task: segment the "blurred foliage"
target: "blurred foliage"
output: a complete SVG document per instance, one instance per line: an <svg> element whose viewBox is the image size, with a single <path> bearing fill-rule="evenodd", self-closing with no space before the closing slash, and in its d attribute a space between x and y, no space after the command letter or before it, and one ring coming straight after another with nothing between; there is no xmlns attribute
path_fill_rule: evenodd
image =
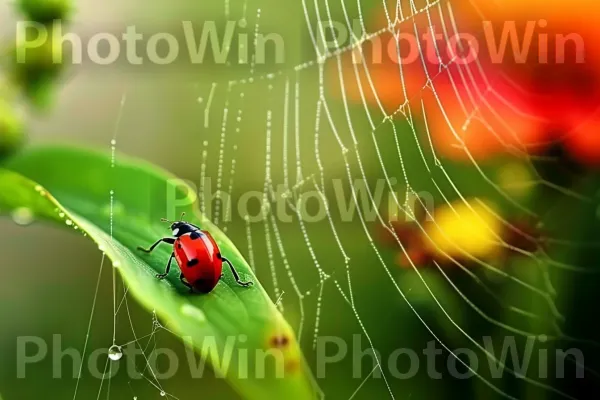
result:
<svg viewBox="0 0 600 400"><path fill-rule="evenodd" d="M12 73L15 81L22 89L27 98L36 106L40 108L45 108L51 104L53 84L63 69L63 50L60 44L61 38L54 34L53 29L47 29L39 39L43 43L31 49L24 44L27 42L31 42L31 38L23 38L24 43L17 43L14 56L13 67Z"/></svg>
<svg viewBox="0 0 600 400"><path fill-rule="evenodd" d="M29 20L44 24L49 24L55 21L69 19L73 6L73 0L17 0L16 4L20 10Z"/></svg>
<svg viewBox="0 0 600 400"><path fill-rule="evenodd" d="M4 65L0 97L0 160L16 151L24 141L24 119L20 109L24 107L21 103L22 94L35 107L42 109L50 105L52 98L52 88L62 69L63 52L60 37L53 34L52 25L56 22L62 24L70 14L72 0L19 0L16 5L26 18L24 22L41 25L35 27L36 42L38 40L43 44L32 49L26 47L24 43L18 40L32 40L29 36L17 38L15 48L10 52L9 63ZM31 35L31 29L25 31Z"/></svg>
<svg viewBox="0 0 600 400"><path fill-rule="evenodd" d="M0 98L0 159L4 158L12 153L19 148L23 141L25 136L23 130L23 121L17 111L8 103L4 100Z"/></svg>

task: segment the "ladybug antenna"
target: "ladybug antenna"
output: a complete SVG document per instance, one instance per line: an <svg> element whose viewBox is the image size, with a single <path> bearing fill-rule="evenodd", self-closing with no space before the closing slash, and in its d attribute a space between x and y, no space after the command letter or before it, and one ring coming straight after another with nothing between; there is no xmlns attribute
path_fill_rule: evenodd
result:
<svg viewBox="0 0 600 400"><path fill-rule="evenodd" d="M180 219L182 221L183 221L183 217L184 217L186 213L184 212L182 212Z"/></svg>
<svg viewBox="0 0 600 400"><path fill-rule="evenodd" d="M171 223L173 222L165 218L161 218L161 222L164 222Z"/></svg>

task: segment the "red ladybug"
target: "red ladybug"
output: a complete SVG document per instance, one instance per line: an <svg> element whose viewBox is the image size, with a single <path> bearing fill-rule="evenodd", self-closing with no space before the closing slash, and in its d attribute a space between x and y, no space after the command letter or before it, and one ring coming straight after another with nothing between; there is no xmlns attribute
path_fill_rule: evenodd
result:
<svg viewBox="0 0 600 400"><path fill-rule="evenodd" d="M173 222L163 219L163 222L171 223L171 228L174 238L170 237L163 238L154 243L148 250L138 246L139 250L149 253L162 242L173 245L173 252L167 264L165 273L156 275L160 279L164 279L169 273L173 258L175 258L181 271L180 280L192 291L196 290L202 293L208 293L214 289L222 275L222 265L224 261L228 264L237 283L241 286L246 287L250 286L253 282L243 282L231 262L222 256L218 246L208 231L202 231L199 227L184 221Z"/></svg>

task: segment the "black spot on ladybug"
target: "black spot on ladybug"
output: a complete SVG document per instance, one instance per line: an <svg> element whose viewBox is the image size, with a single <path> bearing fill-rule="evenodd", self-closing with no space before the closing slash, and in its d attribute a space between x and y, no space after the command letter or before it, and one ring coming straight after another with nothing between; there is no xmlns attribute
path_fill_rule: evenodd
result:
<svg viewBox="0 0 600 400"><path fill-rule="evenodd" d="M200 238L201 236L201 234L200 233L196 231L197 232L192 232L190 235L191 240L195 240Z"/></svg>
<svg viewBox="0 0 600 400"><path fill-rule="evenodd" d="M181 243L178 243L178 248L181 249L182 247Z"/></svg>
<svg viewBox="0 0 600 400"><path fill-rule="evenodd" d="M192 259L187 262L187 267L192 267L198 264L199 262L199 260L195 258L196 259Z"/></svg>
<svg viewBox="0 0 600 400"><path fill-rule="evenodd" d="M210 279L201 278L201 279L196 280L193 285L195 289L202 293L207 293L211 291L213 289L214 285L211 281Z"/></svg>

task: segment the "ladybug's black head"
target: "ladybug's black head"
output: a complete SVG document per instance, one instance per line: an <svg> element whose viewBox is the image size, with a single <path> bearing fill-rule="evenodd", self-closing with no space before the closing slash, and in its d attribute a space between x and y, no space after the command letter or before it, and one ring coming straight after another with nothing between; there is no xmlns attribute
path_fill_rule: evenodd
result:
<svg viewBox="0 0 600 400"><path fill-rule="evenodd" d="M199 228L192 224L188 223L184 221L176 221L178 222L174 222L171 226L172 233L174 237L179 237L186 234L191 233L198 230L198 229Z"/></svg>
<svg viewBox="0 0 600 400"><path fill-rule="evenodd" d="M170 228L174 237L179 237L192 232L200 230L200 228L190 223L186 222L182 220L173 222L163 219L163 222L167 222L171 223ZM182 219L184 217L185 213L184 212L181 216Z"/></svg>

